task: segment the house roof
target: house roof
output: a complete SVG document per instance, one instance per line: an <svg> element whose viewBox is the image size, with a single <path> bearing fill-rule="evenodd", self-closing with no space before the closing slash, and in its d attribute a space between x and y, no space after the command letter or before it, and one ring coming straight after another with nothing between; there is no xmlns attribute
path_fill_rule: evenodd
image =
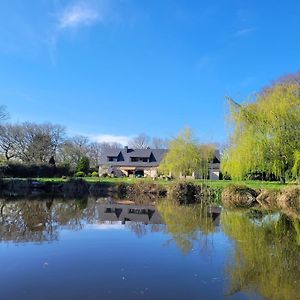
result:
<svg viewBox="0 0 300 300"><path fill-rule="evenodd" d="M100 161L100 165L107 165L115 167L157 167L161 162L164 156L168 150L166 149L135 149L124 147L126 148L112 149L106 149L102 155ZM220 163L220 150L215 150L215 156L212 162L215 163ZM132 161L131 158L149 158L149 162L137 161ZM118 161L109 161L107 157L116 157Z"/></svg>
<svg viewBox="0 0 300 300"><path fill-rule="evenodd" d="M102 155L100 161L100 165L120 166L133 167L155 167L159 165L167 151L166 149L133 149L124 147L126 148L120 149L107 149ZM149 158L149 162L137 161L133 162L130 158ZM118 157L118 161L109 161L107 157Z"/></svg>

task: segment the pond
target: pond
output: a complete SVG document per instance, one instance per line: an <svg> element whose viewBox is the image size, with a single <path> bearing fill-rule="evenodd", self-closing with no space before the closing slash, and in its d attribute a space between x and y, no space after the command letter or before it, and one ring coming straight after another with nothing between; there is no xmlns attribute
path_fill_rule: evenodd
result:
<svg viewBox="0 0 300 300"><path fill-rule="evenodd" d="M154 206L128 204L117 202L110 198L103 199L73 200L48 199L42 200L0 200L0 298L6 300L31 299L29 300L66 299L131 299L190 299L300 299L300 279L300 221L277 213L264 213L257 211L226 211L216 207L208 207L203 205L179 206L171 201L162 200Z"/></svg>

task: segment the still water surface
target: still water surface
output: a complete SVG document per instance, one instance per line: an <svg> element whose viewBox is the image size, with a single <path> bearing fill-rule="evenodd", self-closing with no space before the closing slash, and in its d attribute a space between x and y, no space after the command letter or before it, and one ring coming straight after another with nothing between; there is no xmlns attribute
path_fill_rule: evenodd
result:
<svg viewBox="0 0 300 300"><path fill-rule="evenodd" d="M173 299L300 299L299 277L300 271L300 221L278 214L265 214L254 212L236 212L222 211L218 208L199 206L178 206L171 202L161 202L155 206L140 206L115 203L112 199L105 199L78 201L49 200L40 201L0 201L0 299L6 300L32 299L36 300L59 299L67 300L98 299Z"/></svg>

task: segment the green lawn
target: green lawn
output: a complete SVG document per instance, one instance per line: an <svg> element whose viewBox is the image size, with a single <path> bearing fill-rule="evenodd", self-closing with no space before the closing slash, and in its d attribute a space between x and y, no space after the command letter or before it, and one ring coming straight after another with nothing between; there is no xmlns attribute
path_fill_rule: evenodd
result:
<svg viewBox="0 0 300 300"><path fill-rule="evenodd" d="M214 180L193 180L191 181L197 184L202 184L204 183L214 188L223 188L229 185L234 184L242 184L254 189L280 189L294 183L281 184L280 182L253 181L236 181ZM149 178L144 179L138 178L110 178L86 177L83 179L89 182L100 182L109 184L120 183L125 183L130 184L142 181L142 180L152 182L154 181ZM50 182L57 183L66 181L66 179L56 178L39 178L38 181L46 182ZM173 183L174 181L159 180L155 180L154 182L164 185L168 185Z"/></svg>

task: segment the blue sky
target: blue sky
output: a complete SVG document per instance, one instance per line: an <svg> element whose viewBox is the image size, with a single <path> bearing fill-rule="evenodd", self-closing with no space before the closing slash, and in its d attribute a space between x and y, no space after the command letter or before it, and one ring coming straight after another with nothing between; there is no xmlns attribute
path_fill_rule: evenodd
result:
<svg viewBox="0 0 300 300"><path fill-rule="evenodd" d="M300 54L300 5L299 1L228 1L124 0L11 0L0 2L0 103L6 105L13 122L31 121L38 122L49 121L67 126L69 134L86 134L98 140L119 141L126 143L127 138L140 133L146 133L152 136L168 137L176 135L181 128L189 126L195 129L200 139L207 142L225 142L227 134L225 116L227 110L224 96L228 95L239 101L243 101L279 76L299 70Z"/></svg>

